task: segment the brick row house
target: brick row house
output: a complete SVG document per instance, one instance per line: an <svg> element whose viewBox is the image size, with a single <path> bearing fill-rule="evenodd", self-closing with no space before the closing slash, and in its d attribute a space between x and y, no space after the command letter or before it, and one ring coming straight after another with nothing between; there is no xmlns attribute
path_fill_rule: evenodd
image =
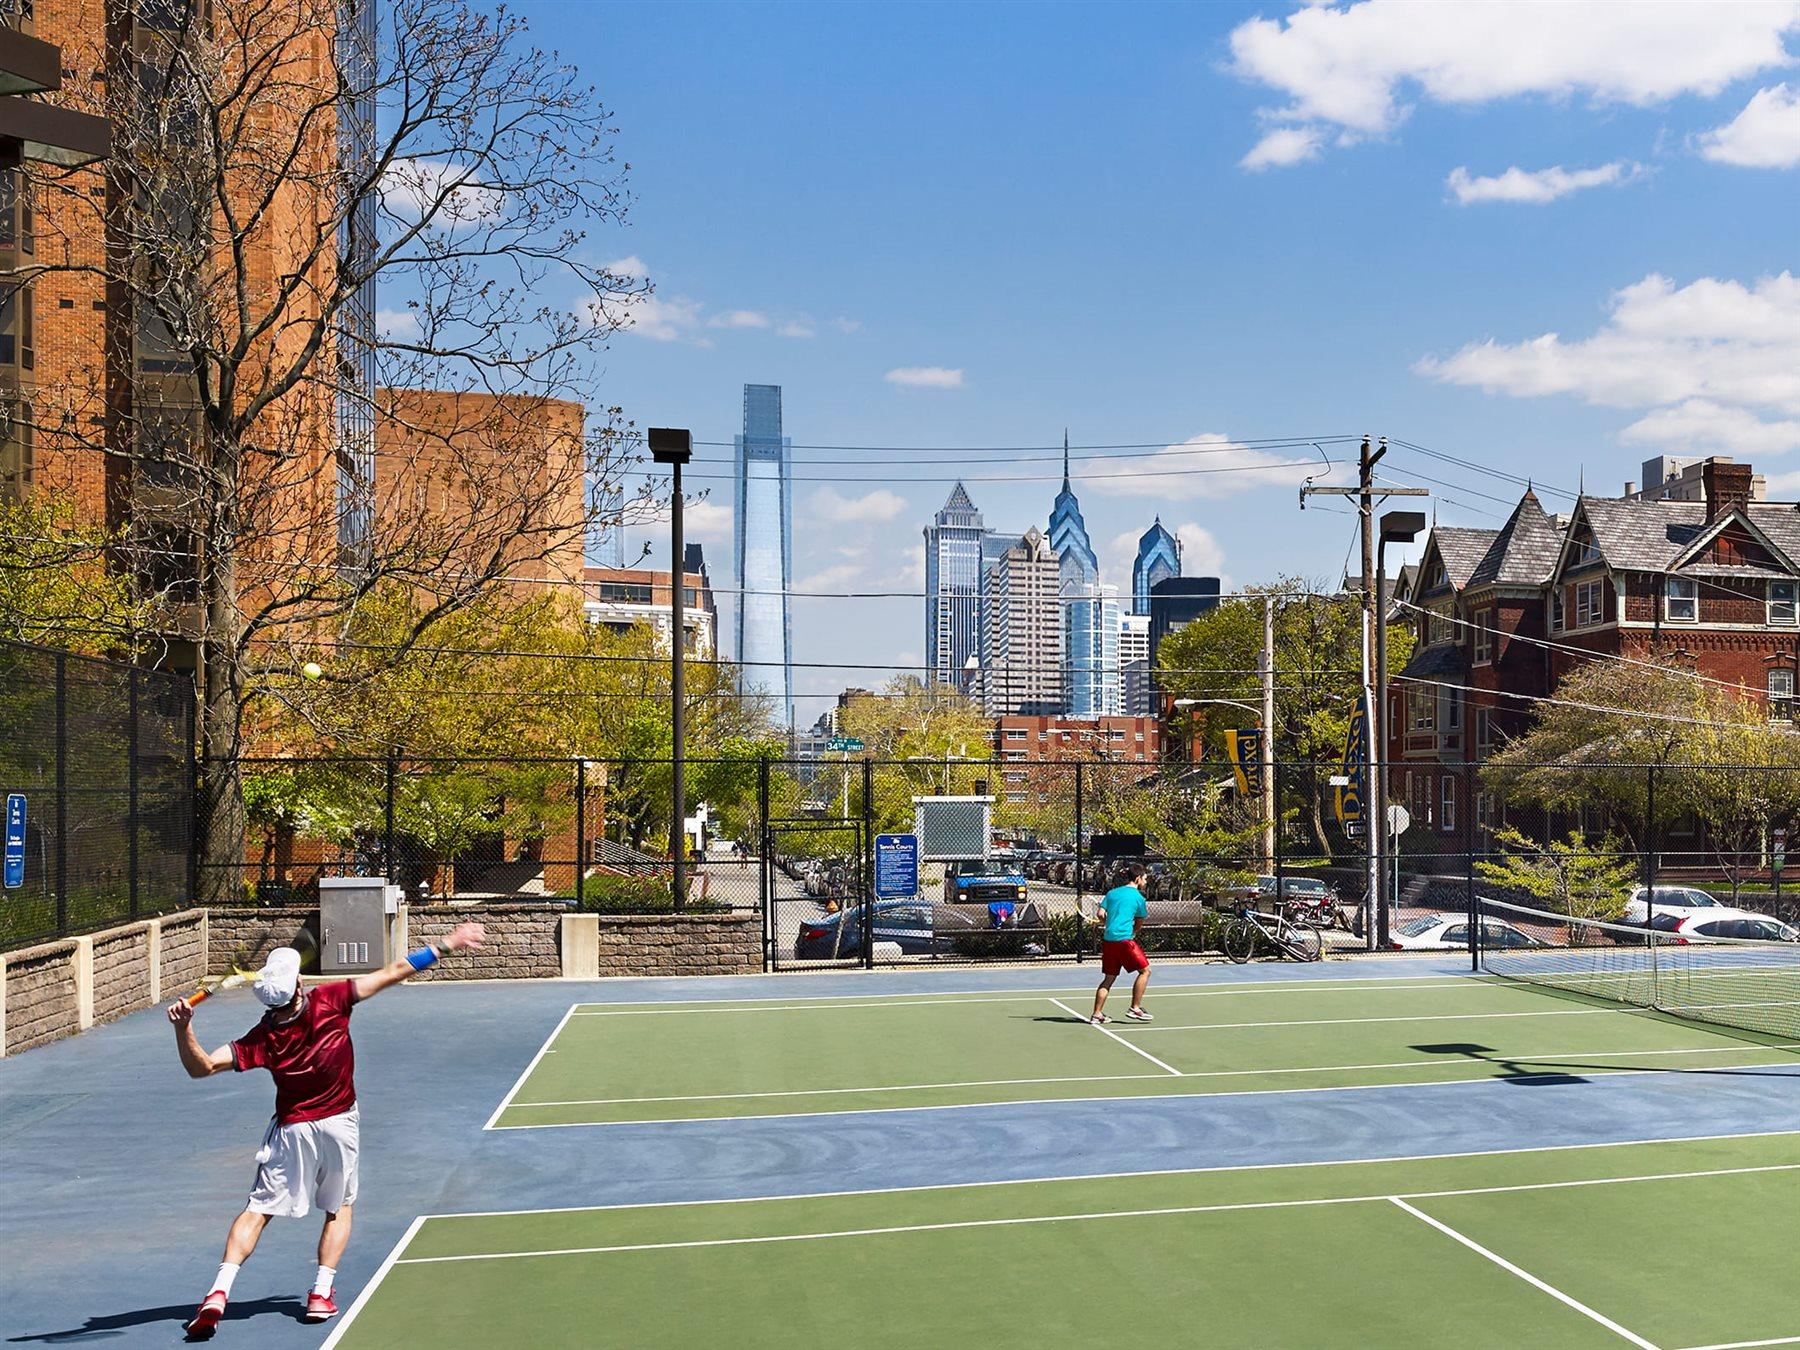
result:
<svg viewBox="0 0 1800 1350"><path fill-rule="evenodd" d="M1551 515L1528 489L1500 529L1441 527L1432 530L1417 570L1397 594L1399 618L1415 628L1418 646L1390 683L1388 748L1391 797L1407 806L1416 825L1407 840L1461 835L1466 810L1482 832L1496 826L1498 810L1463 763L1479 763L1531 724L1538 699L1550 696L1568 672L1590 659L1613 657L1669 661L1744 688L1767 701L1771 717L1791 721L1800 643L1800 505L1763 501L1762 480L1749 465L1718 456L1701 461L1651 460L1644 467L1654 485L1616 497L1580 496L1567 515Z"/></svg>

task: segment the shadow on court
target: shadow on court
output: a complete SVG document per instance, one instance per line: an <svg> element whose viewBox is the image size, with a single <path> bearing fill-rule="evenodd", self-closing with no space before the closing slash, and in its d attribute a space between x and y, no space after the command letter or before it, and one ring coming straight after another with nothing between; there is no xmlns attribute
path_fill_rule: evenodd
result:
<svg viewBox="0 0 1800 1350"><path fill-rule="evenodd" d="M167 1323L176 1332L194 1314L195 1301L180 1304L138 1309L119 1313L91 1317L80 1327L57 1331L11 1336L7 1343L67 1344L114 1337L132 1328ZM264 1316L280 1316L299 1322L305 1303L298 1298L282 1296L230 1302L223 1320L227 1324Z"/></svg>
<svg viewBox="0 0 1800 1350"><path fill-rule="evenodd" d="M1458 1057L1492 1066L1499 1070L1494 1080L1522 1086L1556 1086L1591 1083L1592 1079L1558 1065L1543 1065L1542 1061L1508 1056L1490 1047L1471 1043L1416 1044L1408 1048L1424 1053ZM1773 1066L1750 1066L1709 1068L1701 1070L1711 1076L1800 1077L1800 1073ZM1642 1063L1614 1064L1591 1062L1580 1066L1589 1071L1654 1072L1654 1067Z"/></svg>

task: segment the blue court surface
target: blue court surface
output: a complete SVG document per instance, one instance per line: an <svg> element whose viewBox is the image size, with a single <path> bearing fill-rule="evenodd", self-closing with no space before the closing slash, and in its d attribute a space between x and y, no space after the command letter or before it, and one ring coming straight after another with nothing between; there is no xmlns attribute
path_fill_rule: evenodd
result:
<svg viewBox="0 0 1800 1350"><path fill-rule="evenodd" d="M323 1329L298 1322L318 1222L276 1220L241 1275L215 1344L256 1346L822 1344L1066 1344L1090 1336L1083 1271L1134 1296L1151 1344L1205 1336L1215 1345L1633 1344L1657 1350L1800 1343L1800 1257L1750 1236L1800 1207L1800 1046L1471 977L1457 959L1380 957L1311 965L1166 965L1156 972L1153 1025L1086 1026L1091 967L400 987L359 1008L353 1020L363 1121L362 1192L337 1294L346 1314ZM187 1080L162 1013L155 1009L0 1064L0 1342L170 1346L212 1276L273 1100L266 1074ZM1730 1296L1714 1299L1643 1251L1673 1239L1689 1258L1729 1267ZM242 1032L261 1010L238 994L207 1003L196 1017L208 1047ZM1236 1290L1200 1322L1181 1275L1210 1270ZM1000 1251L1019 1258L972 1279L966 1269ZM1734 1251L1690 1250L1737 1233Z"/></svg>

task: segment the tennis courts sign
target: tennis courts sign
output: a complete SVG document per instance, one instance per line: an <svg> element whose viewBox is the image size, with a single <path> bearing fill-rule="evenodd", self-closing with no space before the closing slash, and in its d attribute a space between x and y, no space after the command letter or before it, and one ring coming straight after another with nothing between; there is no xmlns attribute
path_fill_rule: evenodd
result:
<svg viewBox="0 0 1800 1350"><path fill-rule="evenodd" d="M27 800L24 794L8 794L4 849L4 887L16 888L24 885L26 836Z"/></svg>
<svg viewBox="0 0 1800 1350"><path fill-rule="evenodd" d="M919 840L916 834L878 834L875 839L875 894L878 899L914 897L919 891Z"/></svg>

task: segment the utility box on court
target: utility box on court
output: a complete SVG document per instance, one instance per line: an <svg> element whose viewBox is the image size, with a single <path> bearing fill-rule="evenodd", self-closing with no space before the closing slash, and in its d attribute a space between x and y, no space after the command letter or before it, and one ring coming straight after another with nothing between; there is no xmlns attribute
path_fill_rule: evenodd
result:
<svg viewBox="0 0 1800 1350"><path fill-rule="evenodd" d="M322 974L352 974L376 970L387 963L386 941L389 888L386 877L324 877L319 880L319 903L320 969Z"/></svg>

